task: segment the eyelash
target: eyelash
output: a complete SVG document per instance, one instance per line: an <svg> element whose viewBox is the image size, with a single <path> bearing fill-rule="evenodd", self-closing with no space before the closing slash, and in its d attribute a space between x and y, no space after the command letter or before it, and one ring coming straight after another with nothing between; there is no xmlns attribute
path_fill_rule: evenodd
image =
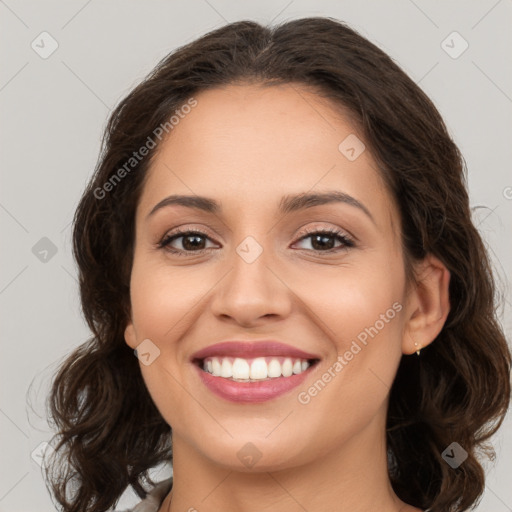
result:
<svg viewBox="0 0 512 512"><path fill-rule="evenodd" d="M350 248L356 247L354 241L343 232L336 229L315 229L308 231L296 241L299 242L314 235L329 235L342 242L343 246L323 251L312 249L301 249L318 253L325 253L330 254L348 250ZM176 239L180 238L184 238L184 235L194 235L209 238L209 237L205 232L190 230L178 230L173 233L165 236L157 245L158 249L163 249L172 253L178 256L187 256L190 254L194 254L199 255L207 252L210 248L201 249L196 251L182 250L169 247L169 244Z"/></svg>

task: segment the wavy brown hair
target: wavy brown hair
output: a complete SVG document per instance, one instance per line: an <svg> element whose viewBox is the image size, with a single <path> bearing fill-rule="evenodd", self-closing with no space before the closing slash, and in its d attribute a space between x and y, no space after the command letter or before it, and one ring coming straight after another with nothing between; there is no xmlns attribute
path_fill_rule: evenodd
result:
<svg viewBox="0 0 512 512"><path fill-rule="evenodd" d="M142 378L138 361L124 339L124 330L130 318L129 286L134 244L134 215L147 172L158 145L106 193L104 185L179 107L204 90L230 84L296 84L308 87L347 113L362 135L400 212L402 229L401 237L409 285L415 285L414 265L430 253L441 259L451 273L449 292L451 309L439 337L421 352L421 356L403 356L390 395L387 425L389 476L396 494L406 503L435 512L460 512L477 503L483 493L485 476L478 452L493 454L487 441L503 422L509 403L511 354L497 316L498 295L487 250L472 220L467 190L465 163L434 104L388 55L344 23L328 18L315 17L293 20L270 28L251 21L234 22L211 32L169 54L112 112L106 127L99 163L76 209L73 231L73 251L78 267L82 309L93 336L69 355L56 373L47 406L57 432L52 442L57 454L46 477L63 512L102 512L115 505L128 485L142 498L146 496L145 482L154 485L148 473L155 465L172 462L171 429L154 405ZM468 458L454 470L443 459L441 453L455 440L468 452Z"/></svg>

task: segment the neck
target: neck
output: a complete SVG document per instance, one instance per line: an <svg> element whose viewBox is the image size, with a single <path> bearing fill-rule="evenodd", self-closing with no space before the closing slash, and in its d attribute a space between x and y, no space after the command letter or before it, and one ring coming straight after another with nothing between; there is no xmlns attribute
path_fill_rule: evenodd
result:
<svg viewBox="0 0 512 512"><path fill-rule="evenodd" d="M196 511L211 512L222 510L226 512L270 512L278 508L284 512L311 510L320 512L334 510L338 512L366 512L373 509L382 512L410 512L419 510L404 503L393 492L388 475L386 446L384 434L376 437L376 432L385 432L383 425L371 424L350 440L305 464L275 471L260 471L241 472L236 468L226 468L205 457L179 436L173 432L173 489L160 508L160 512ZM375 423L382 423L377 418Z"/></svg>

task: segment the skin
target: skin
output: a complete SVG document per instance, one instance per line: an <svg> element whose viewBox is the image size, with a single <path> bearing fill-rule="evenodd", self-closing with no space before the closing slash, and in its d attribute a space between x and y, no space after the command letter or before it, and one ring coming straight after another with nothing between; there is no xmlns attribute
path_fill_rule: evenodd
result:
<svg viewBox="0 0 512 512"><path fill-rule="evenodd" d="M338 108L298 84L267 87L253 84L228 86L196 94L198 105L177 124L154 158L136 211L136 239L131 281L132 318L125 330L126 343L134 349L147 338L159 348L161 354L149 366L139 363L142 375L154 402L173 431L174 485L158 512L183 510L242 512L279 510L290 511L419 511L398 499L392 490L387 473L385 422L390 388L402 356L416 357L415 350L432 342L442 328L449 311L449 271L432 255L416 266L420 284L407 292L400 238L400 220L397 209L380 176L368 149L351 162L337 148L350 133L362 138ZM189 358L197 350L227 339L252 340L274 338L320 356L321 360L304 384L282 396L260 404L235 404L212 394L201 382ZM347 351L360 332L371 326L397 302L403 307L308 404L299 403L297 394L313 385ZM332 202L282 216L277 209L282 195L337 190L351 195L367 207L374 220L352 205ZM216 215L173 204L147 216L157 203L173 193L213 197L222 204L222 212ZM354 239L355 246L327 255L311 237L301 240L306 231L337 228ZM174 239L173 248L190 251L180 258L156 244L178 227L206 232L200 241L208 252L197 256L183 238ZM264 250L250 265L235 250L250 235ZM252 468L243 465L236 454L250 441L262 455ZM329 247L341 246L334 236Z"/></svg>

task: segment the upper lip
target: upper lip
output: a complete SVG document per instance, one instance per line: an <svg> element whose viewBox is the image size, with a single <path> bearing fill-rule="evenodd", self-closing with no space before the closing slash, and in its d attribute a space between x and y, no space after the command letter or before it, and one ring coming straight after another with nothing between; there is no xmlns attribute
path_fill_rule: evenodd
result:
<svg viewBox="0 0 512 512"><path fill-rule="evenodd" d="M192 360L202 360L208 357L222 356L228 357L253 358L271 356L277 356L304 359L319 359L318 355L306 352L287 344L272 340L244 341L230 340L232 341L224 341L204 348L196 352L192 356Z"/></svg>

